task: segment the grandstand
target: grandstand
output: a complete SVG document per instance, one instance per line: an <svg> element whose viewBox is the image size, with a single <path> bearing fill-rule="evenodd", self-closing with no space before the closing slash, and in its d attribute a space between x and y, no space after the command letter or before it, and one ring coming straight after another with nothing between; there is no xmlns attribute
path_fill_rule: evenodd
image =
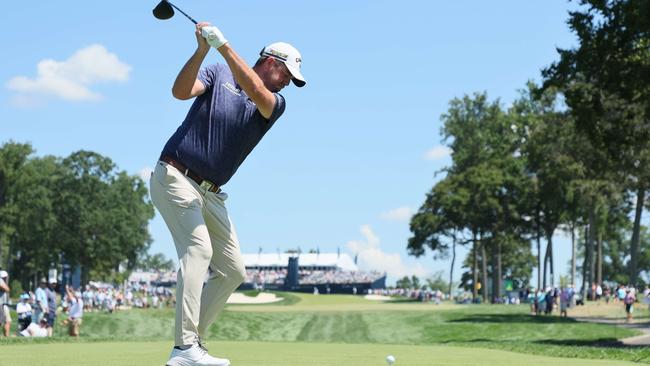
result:
<svg viewBox="0 0 650 366"><path fill-rule="evenodd" d="M367 293L369 289L385 288L386 274L374 271L367 272L359 271L356 264L348 254L332 253L260 253L256 254L242 254L247 274L245 282L239 289L266 289L305 292L332 293Z"/></svg>

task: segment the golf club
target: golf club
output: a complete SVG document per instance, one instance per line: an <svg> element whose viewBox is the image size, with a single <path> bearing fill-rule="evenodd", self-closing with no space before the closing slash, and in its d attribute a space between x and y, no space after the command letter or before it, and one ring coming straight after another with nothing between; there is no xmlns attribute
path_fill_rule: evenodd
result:
<svg viewBox="0 0 650 366"><path fill-rule="evenodd" d="M173 17L174 13L174 9L178 10L181 13L196 25L198 23L194 19L170 2L166 0L161 0L159 4L153 9L153 15L158 19L165 20Z"/></svg>

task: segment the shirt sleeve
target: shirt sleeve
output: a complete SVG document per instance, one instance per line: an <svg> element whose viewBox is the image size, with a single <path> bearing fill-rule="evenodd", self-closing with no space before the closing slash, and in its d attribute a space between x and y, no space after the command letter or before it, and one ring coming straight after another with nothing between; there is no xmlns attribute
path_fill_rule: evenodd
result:
<svg viewBox="0 0 650 366"><path fill-rule="evenodd" d="M273 111L269 119L269 123L272 124L284 113L285 109L285 99L282 95L278 93L274 93L276 100L275 106Z"/></svg>
<svg viewBox="0 0 650 366"><path fill-rule="evenodd" d="M212 88L218 75L220 71L219 64L213 64L202 68L199 72L199 74L197 77L204 85L206 89Z"/></svg>

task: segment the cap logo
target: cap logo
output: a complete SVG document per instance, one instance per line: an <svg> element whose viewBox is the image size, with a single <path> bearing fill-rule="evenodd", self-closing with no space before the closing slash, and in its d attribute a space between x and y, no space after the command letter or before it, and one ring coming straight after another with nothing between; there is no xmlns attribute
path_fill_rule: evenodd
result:
<svg viewBox="0 0 650 366"><path fill-rule="evenodd" d="M273 49L271 49L266 52L266 54L281 59L282 61L286 61L288 57L288 55L286 54Z"/></svg>

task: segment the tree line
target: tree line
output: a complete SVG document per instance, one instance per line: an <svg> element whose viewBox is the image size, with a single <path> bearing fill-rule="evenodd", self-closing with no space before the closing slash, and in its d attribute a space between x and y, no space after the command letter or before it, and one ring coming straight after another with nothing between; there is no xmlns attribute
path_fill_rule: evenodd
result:
<svg viewBox="0 0 650 366"><path fill-rule="evenodd" d="M411 234L406 247L410 255L421 256L430 251L437 257L452 256L452 279L456 246L469 245L469 256L464 259L461 286L472 290L474 298L488 300L488 291L496 296L502 293L502 280L509 279L517 286L526 286L531 280L533 267L537 267L537 289L556 284L553 256L553 237L560 230L566 230L571 237L572 253L570 282L575 285L579 274L582 281L581 290L584 295L592 283L607 280L637 285L643 284L642 273L650 268L646 250L650 241L642 220L650 182L650 9L646 0L580 0L577 9L569 13L568 25L577 38L579 44L571 49L558 49L559 59L542 70L542 83L529 82L510 106L504 106L498 99L490 100L486 93L476 93L453 99L442 117L442 141L450 148L452 164L441 172L446 175L434 185L410 223ZM542 253L542 240L546 242L546 250Z"/></svg>
<svg viewBox="0 0 650 366"><path fill-rule="evenodd" d="M154 208L148 197L148 189L141 178L120 170L111 159L94 152L82 151L75 152L64 158L52 156L37 157L31 145L9 141L0 146L0 265L10 273L10 278L22 285L31 287L38 282L39 277L46 276L49 268L59 268L63 262L74 268L80 265L82 283L87 283L89 279L121 281L140 262L152 261L147 252L152 241L147 226L154 215ZM164 258L154 258L154 262L164 262Z"/></svg>

